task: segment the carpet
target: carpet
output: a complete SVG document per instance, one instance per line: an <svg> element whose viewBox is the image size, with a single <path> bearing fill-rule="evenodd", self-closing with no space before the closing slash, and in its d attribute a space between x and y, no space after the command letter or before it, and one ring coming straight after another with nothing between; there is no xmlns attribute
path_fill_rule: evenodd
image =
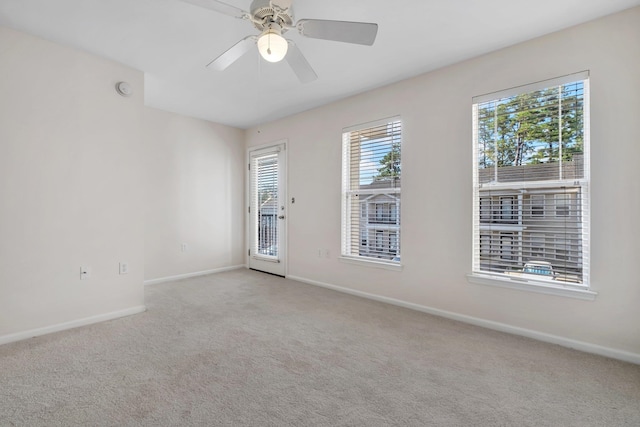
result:
<svg viewBox="0 0 640 427"><path fill-rule="evenodd" d="M0 426L219 426L640 426L640 366L486 329L249 270L237 270L146 287L146 313L0 346Z"/></svg>

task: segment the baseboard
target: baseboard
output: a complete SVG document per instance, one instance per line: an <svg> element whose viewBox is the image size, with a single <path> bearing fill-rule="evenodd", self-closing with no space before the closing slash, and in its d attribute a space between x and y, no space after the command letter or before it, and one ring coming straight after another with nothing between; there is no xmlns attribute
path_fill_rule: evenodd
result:
<svg viewBox="0 0 640 427"><path fill-rule="evenodd" d="M0 336L0 345L18 341L65 330L119 318L140 313L146 311L146 307L142 305L140 306L136 306L122 310L74 320L45 327L33 329L8 335Z"/></svg>
<svg viewBox="0 0 640 427"><path fill-rule="evenodd" d="M293 280L353 295L410 309L494 330L530 338L586 352L640 365L640 354L638 354L571 339L563 337L492 321L443 310L369 293L309 279L291 275L286 278Z"/></svg>
<svg viewBox="0 0 640 427"><path fill-rule="evenodd" d="M143 282L145 286L148 285L153 285L172 281L206 275L228 271L237 269L246 268L246 265L234 265L236 266L223 267L215 269L196 272L182 274L178 275L159 278L146 280Z"/></svg>

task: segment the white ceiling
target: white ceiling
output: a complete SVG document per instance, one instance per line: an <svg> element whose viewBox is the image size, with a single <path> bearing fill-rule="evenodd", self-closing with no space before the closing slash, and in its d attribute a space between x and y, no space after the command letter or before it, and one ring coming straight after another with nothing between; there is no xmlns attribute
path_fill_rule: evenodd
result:
<svg viewBox="0 0 640 427"><path fill-rule="evenodd" d="M301 85L285 61L273 64L261 60L255 49L222 72L206 69L205 65L243 37L257 32L250 23L176 0L0 0L0 24L108 58L145 72L145 103L153 107L242 128L250 127L445 66L469 58L640 4L640 0L543 0L529 1L507 0L322 0L293 0L295 19L309 18L372 22L379 23L378 37L372 47L305 38L291 30L285 36L295 41L319 76L317 81ZM225 0L230 4L245 10L249 9L250 0Z"/></svg>

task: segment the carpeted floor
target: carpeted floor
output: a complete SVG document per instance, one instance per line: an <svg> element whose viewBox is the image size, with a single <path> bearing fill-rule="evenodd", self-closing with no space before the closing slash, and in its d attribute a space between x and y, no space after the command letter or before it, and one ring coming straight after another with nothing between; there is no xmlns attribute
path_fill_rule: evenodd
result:
<svg viewBox="0 0 640 427"><path fill-rule="evenodd" d="M247 270L235 271L147 287L147 313L0 346L0 426L164 426L173 425L316 426L640 426L640 366L634 365L476 327Z"/></svg>

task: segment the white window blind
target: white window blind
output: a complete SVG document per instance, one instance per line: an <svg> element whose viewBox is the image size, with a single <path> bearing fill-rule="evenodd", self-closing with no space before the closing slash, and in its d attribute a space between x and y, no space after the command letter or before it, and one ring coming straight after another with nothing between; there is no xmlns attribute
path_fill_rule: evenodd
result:
<svg viewBox="0 0 640 427"><path fill-rule="evenodd" d="M342 243L342 256L361 259L396 263L400 263L400 212L401 190L401 156L402 124L397 117L343 129Z"/></svg>
<svg viewBox="0 0 640 427"><path fill-rule="evenodd" d="M251 169L253 171L251 184L252 188L252 193L256 199L252 203L257 223L256 231L257 235L253 240L254 246L251 251L251 254L265 257L279 257L278 212L278 208L280 204L278 198L278 177L279 173L278 160L278 153L273 153L256 156L252 158Z"/></svg>
<svg viewBox="0 0 640 427"><path fill-rule="evenodd" d="M589 274L589 187L588 76L586 72L482 96L474 98L473 111L474 166L473 255L473 274L493 276L543 285L548 283L587 290Z"/></svg>

